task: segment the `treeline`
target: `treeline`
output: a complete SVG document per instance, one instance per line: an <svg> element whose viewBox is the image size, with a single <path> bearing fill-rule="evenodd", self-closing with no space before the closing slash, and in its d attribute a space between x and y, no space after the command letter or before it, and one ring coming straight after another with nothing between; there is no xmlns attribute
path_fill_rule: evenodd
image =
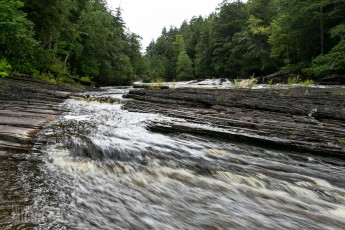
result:
<svg viewBox="0 0 345 230"><path fill-rule="evenodd" d="M122 18L120 8L114 12L109 9L105 0L0 0L0 74L5 75L7 70L32 75L55 82L63 82L72 83L79 80L86 81L92 80L102 85L126 84L136 77L144 75L144 60L141 53L140 37L128 31Z"/></svg>
<svg viewBox="0 0 345 230"><path fill-rule="evenodd" d="M240 1L224 1L219 5L217 10L206 18L200 17L194 17L189 22L185 21L180 28L172 27L168 29L164 28L159 38L148 46L146 50L146 64L148 68L146 74L146 80L150 81L160 79L171 81L215 77L235 78L264 75L276 72L292 72L315 79L326 74L345 74L345 0L249 0L245 3Z"/></svg>
<svg viewBox="0 0 345 230"><path fill-rule="evenodd" d="M159 80L172 81L220 77L227 78L236 78L265 75L276 72L292 72L314 78L329 74L345 75L345 0L249 0L245 3L240 1L223 1L213 14L206 17L193 17L189 22L185 21L179 28L172 27L163 29L160 37L146 48L145 57L141 53L140 36L127 30L119 9L111 11L104 0L0 0L0 76L6 76L9 71L31 75L58 83L89 82L93 81L101 85L114 85L127 84L134 80L155 81Z"/></svg>

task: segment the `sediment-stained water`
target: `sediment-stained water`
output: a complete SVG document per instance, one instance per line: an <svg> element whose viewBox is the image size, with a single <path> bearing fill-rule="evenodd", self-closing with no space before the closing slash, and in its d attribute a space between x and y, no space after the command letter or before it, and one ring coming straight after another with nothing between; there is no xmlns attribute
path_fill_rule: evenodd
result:
<svg viewBox="0 0 345 230"><path fill-rule="evenodd" d="M180 133L164 134L151 132L147 128L151 122L185 122L179 119L164 117L157 114L145 114L128 112L122 109L122 96L128 89L108 88L101 92L95 92L68 100L60 107L66 112L42 131L36 147L41 149L43 163L0 161L0 229L11 229L264 229L343 229L345 225L345 162L339 159L325 158L307 153L298 153L273 150Z"/></svg>

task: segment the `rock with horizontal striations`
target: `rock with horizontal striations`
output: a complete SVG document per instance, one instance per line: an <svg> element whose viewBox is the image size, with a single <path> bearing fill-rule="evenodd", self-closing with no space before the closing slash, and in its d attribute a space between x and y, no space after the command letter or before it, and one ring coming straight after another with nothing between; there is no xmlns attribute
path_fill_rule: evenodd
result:
<svg viewBox="0 0 345 230"><path fill-rule="evenodd" d="M302 88L280 89L196 89L192 88L157 90L144 89L132 91L125 97L135 99L130 101L123 107L130 111L158 113L174 117L182 118L187 121L173 124L161 124L157 123L150 125L152 130L163 132L185 132L192 133L220 138L268 147L304 151L340 156L345 157L345 146L341 140L345 140L345 88L340 87L328 88Z"/></svg>
<svg viewBox="0 0 345 230"><path fill-rule="evenodd" d="M30 153L33 145L33 138L40 128L49 121L53 120L61 111L58 110L58 105L71 95L81 90L54 85L35 79L24 77L10 77L0 79L0 159L17 160L23 160L40 161Z"/></svg>

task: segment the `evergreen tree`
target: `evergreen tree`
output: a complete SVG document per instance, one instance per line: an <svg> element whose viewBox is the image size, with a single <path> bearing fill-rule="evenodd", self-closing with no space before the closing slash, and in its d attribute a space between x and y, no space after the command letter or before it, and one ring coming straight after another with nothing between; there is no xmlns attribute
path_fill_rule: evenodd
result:
<svg viewBox="0 0 345 230"><path fill-rule="evenodd" d="M285 65L300 69L302 67L308 66L313 58L321 54L328 52L334 45L330 36L330 30L337 25L344 22L345 14L345 2L342 0L321 0L315 1L311 0L301 1L294 0L290 1L284 0L278 0L278 6L279 10L277 19L272 22L272 32L269 41L272 48L272 56L279 59L284 59Z"/></svg>
<svg viewBox="0 0 345 230"><path fill-rule="evenodd" d="M192 62L188 55L187 55L186 51L182 50L179 54L177 59L176 70L176 76L178 80L189 80L193 79L193 71Z"/></svg>
<svg viewBox="0 0 345 230"><path fill-rule="evenodd" d="M36 39L41 43L37 52L38 62L36 66L42 73L46 72L53 73L55 77L66 76L70 74L80 76L88 76L100 84L126 84L137 75L143 74L144 63L140 50L140 41L139 37L127 31L119 8L114 12L109 9L105 0L64 0L58 1L46 0L25 0L25 6L24 11L28 14L28 18L35 24Z"/></svg>
<svg viewBox="0 0 345 230"><path fill-rule="evenodd" d="M326 54L322 54L315 58L312 62L312 67L305 69L305 72L311 75L318 75L328 73L336 73L345 74L345 24L340 24L334 28L330 31L331 35L331 38L338 38L339 42Z"/></svg>
<svg viewBox="0 0 345 230"><path fill-rule="evenodd" d="M179 53L179 47L175 45L176 36L178 33L178 28L172 27L168 30L163 28L161 36L158 37L156 41L152 43L147 47L146 52L147 53L146 58L150 59L153 58L153 59L160 58L163 63L164 74L160 77L167 81L173 81L176 77L176 65L177 57ZM155 60L151 61L149 59L148 63L156 62Z"/></svg>
<svg viewBox="0 0 345 230"><path fill-rule="evenodd" d="M175 42L179 47L179 54L177 58L176 67L176 76L178 80L188 80L193 79L193 64L191 60L186 52L186 50L183 37L180 35L176 37L176 42Z"/></svg>
<svg viewBox="0 0 345 230"><path fill-rule="evenodd" d="M34 23L35 35L36 39L41 43L37 52L39 64L38 68L42 71L48 71L57 74L67 74L67 63L70 57L73 46L76 39L75 29L72 22L70 20L72 9L76 9L76 3L72 0L63 0L59 1L47 0L25 0L25 6L24 11L28 13L28 18Z"/></svg>
<svg viewBox="0 0 345 230"><path fill-rule="evenodd" d="M23 2L16 0L0 0L0 60L7 60L12 67L12 69L18 71L26 73L32 73L35 64L34 59L35 49L38 44L34 37L33 27L33 23L27 19L25 14L20 10L24 6Z"/></svg>
<svg viewBox="0 0 345 230"><path fill-rule="evenodd" d="M252 74L261 75L268 74L281 68L314 75L344 72L344 46L345 0L307 0L303 1L291 0L248 0L248 2L224 0L215 13L206 18L194 17L189 21L184 21L180 27L163 28L161 36L147 47L145 57L141 54L140 36L128 31L121 15L121 9L110 11L105 0L63 0L59 1L47 0L0 0L0 60L6 70L10 63L13 70L25 73L33 73L39 71L43 74L47 73L56 78L75 76L88 76L101 85L113 84L126 84L141 77L147 77L151 80L162 79L167 81L211 77L228 77L233 78L241 76L247 77Z"/></svg>
<svg viewBox="0 0 345 230"><path fill-rule="evenodd" d="M141 46L140 41L142 38L138 35L134 33L128 32L126 39L127 41L127 45L126 52L129 58L130 58L131 64L133 67L134 73L136 77L139 77L144 75L146 71L145 61L143 56L141 53Z"/></svg>
<svg viewBox="0 0 345 230"><path fill-rule="evenodd" d="M214 15L210 15L207 20L201 19L203 20L200 26L200 36L197 44L195 49L196 51L194 62L194 66L195 74L197 78L204 78L211 77L215 76L215 72L213 68L212 60L213 48L213 35L214 19Z"/></svg>
<svg viewBox="0 0 345 230"><path fill-rule="evenodd" d="M154 82L159 80L164 79L165 73L164 60L165 59L159 56L153 56L148 59L147 58L148 74L148 79L144 79L147 80L149 82Z"/></svg>
<svg viewBox="0 0 345 230"><path fill-rule="evenodd" d="M250 15L246 23L246 27L243 27L241 31L235 34L232 40L231 57L233 61L230 66L234 71L238 72L242 76L247 77L253 74L259 75L262 74L267 74L279 70L278 64L276 64L275 60L271 58L271 48L267 41L270 34L271 28L270 26L272 21L277 14L275 0L250 0L247 4L248 11Z"/></svg>
<svg viewBox="0 0 345 230"><path fill-rule="evenodd" d="M221 5L218 13L215 18L214 33L214 39L213 58L212 63L218 77L237 77L238 73L232 68L232 64L235 60L231 58L232 39L236 33L240 32L245 25L246 20L248 19L248 15L244 3L240 1L232 2L228 1L224 1Z"/></svg>

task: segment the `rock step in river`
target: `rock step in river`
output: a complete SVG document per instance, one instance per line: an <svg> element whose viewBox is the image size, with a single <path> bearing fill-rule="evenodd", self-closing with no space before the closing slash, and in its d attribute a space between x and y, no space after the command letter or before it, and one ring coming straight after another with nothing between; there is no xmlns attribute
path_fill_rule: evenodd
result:
<svg viewBox="0 0 345 230"><path fill-rule="evenodd" d="M60 114L62 111L58 109L58 105L72 94L81 91L76 89L54 85L36 79L25 77L0 78L0 159L28 160L27 159L35 160L35 158L27 153L32 151L32 146L35 141L32 138L39 129L48 121L54 119L56 115Z"/></svg>
<svg viewBox="0 0 345 230"><path fill-rule="evenodd" d="M280 89L275 88L265 89L200 89L184 88L153 90L149 89L132 90L126 97L132 99L124 106L128 111L155 113L186 119L187 122L164 124L158 122L150 126L152 130L163 132L182 132L206 135L254 144L273 148L288 149L320 153L324 155L330 155L344 157L345 149L345 88L341 87L324 88L296 87L298 88ZM204 128L206 124L210 128Z"/></svg>
<svg viewBox="0 0 345 230"><path fill-rule="evenodd" d="M128 101L124 106L128 111L155 113L186 119L186 122L170 123L172 124L157 122L150 125L151 131L168 132L184 132L211 136L234 141L243 141L256 145L263 145L267 147L308 151L342 157L345 152L345 87L322 88L299 87L287 89L226 89L184 88L155 90L149 89L132 90L125 97L133 99ZM58 109L58 105L71 95L81 91L74 88L58 86L30 78L11 77L0 79L0 158L26 159L28 155L20 153L28 153L31 149L35 132L47 122L63 111Z"/></svg>
<svg viewBox="0 0 345 230"><path fill-rule="evenodd" d="M314 156L307 151L302 152L271 150L267 142L283 149L291 145L281 145L278 140L283 140L287 125L299 125L300 129L291 129L299 138L290 138L285 141L300 140L309 130L301 124L314 128L315 137L326 136L325 140L302 140L306 143L329 144L330 153L341 154L342 148L337 138L343 139L343 117L342 90L312 91L316 94L308 95L312 89L281 91L271 91L272 100L260 99L260 94L267 91L235 90L213 91L183 89L162 91L132 91L128 96L138 100L123 100L122 96L129 89L109 88L94 92L88 92L72 97L56 107L57 102L64 99L54 95L61 89L52 87L42 93L42 103L35 104L34 109L64 112L53 121L48 123L36 137L43 144L40 148L44 164L26 161L0 160L0 229L321 229L345 229L345 174L344 161L336 157ZM26 123L4 121L10 131L17 127L24 129L40 127L31 120L51 120L54 113L30 112L27 106L11 117L23 116ZM8 89L2 98L2 106L7 109L11 106L4 99L15 98L20 101L25 98L23 89L32 83L23 84L15 91L11 79L6 79ZM240 141L255 142L266 145L261 147L225 140L234 138ZM183 118L173 118L157 114L128 112L124 108L141 112L150 111ZM16 144L23 140L9 138L9 134L3 134L3 140ZM318 103L308 97L323 97L332 102L322 100ZM33 90L36 99L45 85ZM283 100L284 93L294 93L290 97ZM304 102L298 106L286 106L297 102ZM152 132L148 129L155 130L174 133ZM321 96L328 91L331 96ZM317 126L318 122L329 127ZM194 135L189 133L201 134L206 136ZM325 148L317 150L328 152ZM258 125L257 130L251 124Z"/></svg>

